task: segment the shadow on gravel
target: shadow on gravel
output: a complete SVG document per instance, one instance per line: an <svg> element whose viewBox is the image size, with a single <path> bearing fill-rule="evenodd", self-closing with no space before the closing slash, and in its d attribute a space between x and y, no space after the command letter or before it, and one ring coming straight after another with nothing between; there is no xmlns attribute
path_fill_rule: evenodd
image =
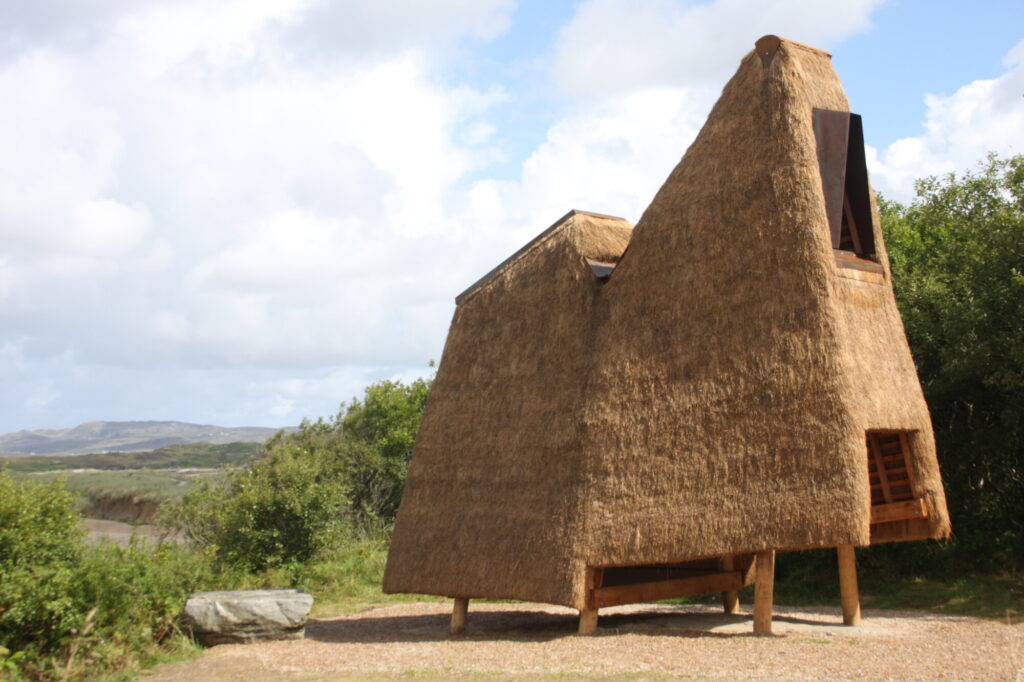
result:
<svg viewBox="0 0 1024 682"><path fill-rule="evenodd" d="M436 614L367 617L341 620L312 620L307 623L305 638L318 641L360 643L399 642L422 642L474 640L545 641L576 634L577 618L570 614L555 614L539 611L482 611L474 613L471 609L465 633L454 637L448 633L450 617L448 613Z"/></svg>
<svg viewBox="0 0 1024 682"><path fill-rule="evenodd" d="M306 626L306 638L320 642L353 643L470 641L549 641L576 635L578 623L576 614L521 610L474 612L470 609L466 632L456 636L448 634L449 613L365 617L336 620L311 620ZM752 636L752 616L745 614L730 615L721 613L653 611L602 615L595 637L630 634L672 636L694 638L731 638ZM784 629L788 626L828 629L842 626L830 623L777 614L773 621Z"/></svg>

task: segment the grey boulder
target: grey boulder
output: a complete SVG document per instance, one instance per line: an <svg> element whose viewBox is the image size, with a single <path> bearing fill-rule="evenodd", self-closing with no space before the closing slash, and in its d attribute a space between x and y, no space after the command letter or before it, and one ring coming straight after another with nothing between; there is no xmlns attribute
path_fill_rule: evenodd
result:
<svg viewBox="0 0 1024 682"><path fill-rule="evenodd" d="M191 595L184 608L183 619L185 626L200 643L207 646L225 643L243 643L263 640L300 639L304 636L304 630L313 601L313 596L300 590L288 589L204 592Z"/></svg>

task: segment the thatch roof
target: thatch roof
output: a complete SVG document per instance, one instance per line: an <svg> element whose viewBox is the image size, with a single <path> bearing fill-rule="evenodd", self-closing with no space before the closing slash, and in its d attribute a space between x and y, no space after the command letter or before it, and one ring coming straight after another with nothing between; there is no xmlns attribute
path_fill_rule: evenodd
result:
<svg viewBox="0 0 1024 682"><path fill-rule="evenodd" d="M867 270L841 267L832 246L812 111L850 111L828 54L790 41L762 38L727 85L704 127L629 236L626 221L573 212L461 295L412 459L385 577L385 590L467 597L507 597L584 607L586 567L660 564L769 549L802 548L945 536L950 528L928 414L896 307L876 208L869 208L875 252ZM872 525L864 434L871 429L909 432L917 492L928 504L928 518ZM593 263L615 268L611 278Z"/></svg>

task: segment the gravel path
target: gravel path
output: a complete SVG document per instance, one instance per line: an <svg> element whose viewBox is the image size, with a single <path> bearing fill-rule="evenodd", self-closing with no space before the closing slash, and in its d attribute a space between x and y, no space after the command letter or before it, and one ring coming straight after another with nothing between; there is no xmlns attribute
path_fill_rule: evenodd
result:
<svg viewBox="0 0 1024 682"><path fill-rule="evenodd" d="M470 604L467 632L457 638L447 635L450 603L414 603L385 607L350 616L309 622L306 640L213 647L197 660L160 666L144 678L150 682L182 682L196 680L243 680L247 682L286 680L385 679L398 676L518 678L535 677L624 679L883 680L1024 680L1024 624L1012 625L972 618L865 610L863 626L843 628L838 609L777 607L773 637L752 637L750 615L727 616L711 606L636 605L603 610L596 636L576 636L576 613L565 608L532 604Z"/></svg>

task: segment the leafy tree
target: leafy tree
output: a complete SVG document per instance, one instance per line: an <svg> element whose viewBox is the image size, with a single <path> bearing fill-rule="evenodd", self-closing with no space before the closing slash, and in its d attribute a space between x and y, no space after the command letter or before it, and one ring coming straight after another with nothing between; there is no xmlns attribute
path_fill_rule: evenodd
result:
<svg viewBox="0 0 1024 682"><path fill-rule="evenodd" d="M362 401L355 399L336 422L348 439L347 459L352 505L356 513L368 518L389 522L393 520L400 502L408 467L419 426L431 385L431 380L418 379L407 385L401 382L383 381L369 386Z"/></svg>
<svg viewBox="0 0 1024 682"><path fill-rule="evenodd" d="M1024 558L1024 394L1024 155L1002 160L991 154L975 172L924 179L917 183L917 196L908 207L880 199L882 222L893 268L896 296L933 419L954 531L964 552L980 568L1021 566Z"/></svg>
<svg viewBox="0 0 1024 682"><path fill-rule="evenodd" d="M250 468L231 474L224 484L202 484L186 493L181 503L164 514L163 522L180 531L196 544L213 548L218 559L224 563L253 571L289 564L305 563L335 547L345 538L350 524L348 499L344 477L335 459L321 449L305 447L300 438L293 441L278 442Z"/></svg>

